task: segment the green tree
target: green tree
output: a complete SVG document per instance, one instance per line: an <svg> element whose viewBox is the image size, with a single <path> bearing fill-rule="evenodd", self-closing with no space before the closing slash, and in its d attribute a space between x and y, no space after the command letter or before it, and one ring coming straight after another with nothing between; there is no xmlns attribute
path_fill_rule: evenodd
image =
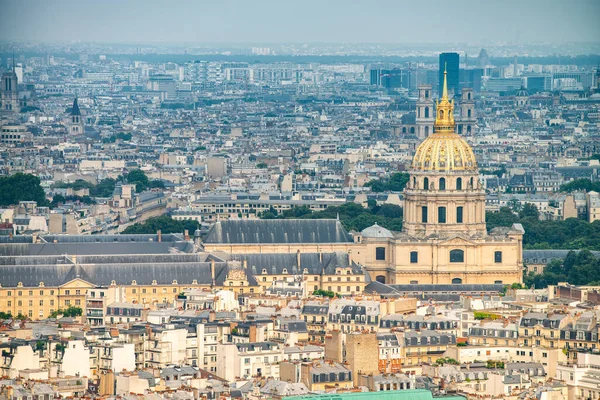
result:
<svg viewBox="0 0 600 400"><path fill-rule="evenodd" d="M486 221L487 229L490 230L496 227L509 227L513 224L519 222L519 218L510 208L506 207L502 207L498 212L486 212Z"/></svg>
<svg viewBox="0 0 600 400"><path fill-rule="evenodd" d="M373 192L398 192L402 191L408 182L409 178L410 177L408 173L399 172L393 174L388 178L384 178L372 180L366 183L363 187L370 187Z"/></svg>
<svg viewBox="0 0 600 400"><path fill-rule="evenodd" d="M562 185L560 188L561 193L562 192L585 191L587 192L594 191L600 192L600 182L593 182L587 178L580 178L582 179L577 179Z"/></svg>
<svg viewBox="0 0 600 400"><path fill-rule="evenodd" d="M124 176L126 182L130 184L134 184L136 187L136 192L141 192L145 190L149 187L149 180L145 173L141 169L137 169L131 171Z"/></svg>
<svg viewBox="0 0 600 400"><path fill-rule="evenodd" d="M4 177L0 177L0 206L7 206L16 205L21 201L36 201L38 206L45 206L49 204L45 196L44 190L40 184L40 179L34 175L21 173L16 173L16 174Z"/></svg>
<svg viewBox="0 0 600 400"><path fill-rule="evenodd" d="M194 220L177 221L166 215L155 217L150 218L143 223L137 223L129 226L121 233L126 234L155 234L159 229L163 234L172 233L181 233L185 230L192 233L201 226Z"/></svg>
<svg viewBox="0 0 600 400"><path fill-rule="evenodd" d="M531 217L535 219L539 219L539 212L537 208L538 207L531 203L525 203L521 209L518 213L520 219Z"/></svg>

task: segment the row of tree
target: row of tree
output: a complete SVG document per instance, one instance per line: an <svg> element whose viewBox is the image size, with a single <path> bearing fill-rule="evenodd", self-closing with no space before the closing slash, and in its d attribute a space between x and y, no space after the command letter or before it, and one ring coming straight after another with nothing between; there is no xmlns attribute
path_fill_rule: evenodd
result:
<svg viewBox="0 0 600 400"><path fill-rule="evenodd" d="M574 191L584 191L588 192L593 191L600 192L600 182L597 181L593 182L590 179L584 178L580 179L577 179L565 184L561 185L560 190L562 192L568 192L570 193Z"/></svg>
<svg viewBox="0 0 600 400"><path fill-rule="evenodd" d="M159 229L163 233L181 233L187 230L192 234L197 228L198 230L200 226L198 222L194 220L187 220L181 221L175 220L169 216L163 215L164 216L152 217L142 223L136 223L126 228L122 233L125 234L155 234Z"/></svg>
<svg viewBox="0 0 600 400"><path fill-rule="evenodd" d="M588 250L576 251L569 252L564 260L555 259L550 261L545 268L542 274L535 274L531 273L526 275L524 280L527 286L531 286L537 288L541 288L556 284L559 282L568 282L575 285L600 285L600 257L596 256Z"/></svg>
<svg viewBox="0 0 600 400"><path fill-rule="evenodd" d="M137 193L153 188L164 188L165 186L162 180L150 180L147 176L144 171L137 169L120 176L116 179L110 178L105 179L96 184L80 179L73 182L57 182L54 186L54 188L72 188L75 190L88 189L91 197L109 197L113 195L114 189L117 183L121 182L129 184L135 184Z"/></svg>
<svg viewBox="0 0 600 400"><path fill-rule="evenodd" d="M575 218L569 218L565 220L552 221L539 219L539 213L535 205L528 203L521 207L517 207L518 212L508 207L503 207L497 213L486 212L487 230L500 226L510 227L513 223L521 223L525 230L523 242L526 249L577 249L600 250L600 220L590 223L584 220Z"/></svg>
<svg viewBox="0 0 600 400"><path fill-rule="evenodd" d="M402 207L391 204L386 204L379 207L374 200L369 202L368 208L356 203L348 203L338 206L331 206L324 210L320 211L312 211L308 206L296 207L279 213L273 208L260 214L260 218L265 219L333 219L338 218L347 230L361 231L366 228L376 223L390 230L398 231L402 229Z"/></svg>

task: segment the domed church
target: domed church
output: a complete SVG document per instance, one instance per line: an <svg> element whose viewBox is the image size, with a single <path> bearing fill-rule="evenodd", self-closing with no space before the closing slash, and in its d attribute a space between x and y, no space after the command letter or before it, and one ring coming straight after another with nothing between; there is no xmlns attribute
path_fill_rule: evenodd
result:
<svg viewBox="0 0 600 400"><path fill-rule="evenodd" d="M455 133L454 102L448 98L446 75L445 71L442 96L436 105L436 116L433 133L418 146L412 164L409 181L404 192L404 219L402 232L391 232L379 226L368 227L356 239L355 257L363 264L373 280L391 284L508 284L522 281L522 239L524 231L520 223L508 228L497 228L487 233L485 218L485 191L480 180L475 156L471 147L459 134Z"/></svg>

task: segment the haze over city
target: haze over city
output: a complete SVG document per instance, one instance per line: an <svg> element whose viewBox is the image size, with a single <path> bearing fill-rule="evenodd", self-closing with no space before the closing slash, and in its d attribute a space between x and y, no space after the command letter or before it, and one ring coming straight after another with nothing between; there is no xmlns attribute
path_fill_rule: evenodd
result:
<svg viewBox="0 0 600 400"><path fill-rule="evenodd" d="M314 1L0 0L0 400L52 400L62 398L121 400L600 400L600 23L600 0Z"/></svg>
<svg viewBox="0 0 600 400"><path fill-rule="evenodd" d="M500 1L455 0L397 1L390 0L364 1L335 0L331 1L308 0L300 2L269 0L253 1L185 1L169 2L158 0L117 1L67 0L51 1L35 0L3 0L0 4L0 38L4 40L35 41L49 42L66 41L129 43L228 43L232 42L279 43L286 42L307 43L489 43L506 42L523 44L535 42L597 42L600 37L600 2L593 0L562 1L558 0Z"/></svg>

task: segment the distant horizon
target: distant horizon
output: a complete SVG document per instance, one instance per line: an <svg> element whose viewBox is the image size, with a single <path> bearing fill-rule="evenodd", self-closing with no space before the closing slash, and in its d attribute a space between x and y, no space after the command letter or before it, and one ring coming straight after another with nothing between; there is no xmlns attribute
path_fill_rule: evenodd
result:
<svg viewBox="0 0 600 400"><path fill-rule="evenodd" d="M441 0L424 0L419 2L395 0L331 0L327 1L309 0L299 3L274 0L258 0L252 3L239 0L201 1L182 0L175 3L158 0L104 1L84 0L3 0L0 4L0 38L10 42L156 45L214 44L229 45L244 43L251 44L342 44L381 45L482 44L505 43L509 45L543 44L600 43L600 0L507 0L500 2L489 2L474 0L455 0L451 3Z"/></svg>

